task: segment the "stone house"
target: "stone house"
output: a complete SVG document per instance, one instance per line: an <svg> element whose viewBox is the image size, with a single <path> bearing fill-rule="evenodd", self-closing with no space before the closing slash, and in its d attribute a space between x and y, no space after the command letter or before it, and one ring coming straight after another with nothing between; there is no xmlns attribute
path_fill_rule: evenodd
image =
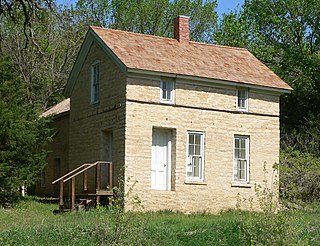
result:
<svg viewBox="0 0 320 246"><path fill-rule="evenodd" d="M279 161L279 98L282 93L289 93L292 89L246 49L194 42L189 40L189 17L179 16L174 20L174 39L96 27L89 28L65 88L65 95L71 99L61 102L65 104L70 103L70 109L61 113L55 105L55 123L61 122L60 127L67 131L58 130L59 139L55 139L45 172L46 178L42 192L53 194L52 182L59 172L73 169L84 163L92 163L98 160L112 161L113 183L117 185L118 177L122 177L125 182L125 189L132 189L131 193L138 196L145 210L178 210L186 212L205 211L215 212L223 209L234 208L239 198L253 198L252 207L257 208L254 185L263 183L263 179L272 182L273 171L272 166ZM126 204L127 209L133 208L129 200ZM81 188L81 182L77 180L77 190Z"/></svg>

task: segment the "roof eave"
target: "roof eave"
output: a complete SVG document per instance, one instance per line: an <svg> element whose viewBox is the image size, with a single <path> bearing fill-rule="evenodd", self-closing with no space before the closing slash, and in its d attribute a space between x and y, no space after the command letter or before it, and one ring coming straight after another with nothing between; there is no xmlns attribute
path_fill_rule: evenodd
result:
<svg viewBox="0 0 320 246"><path fill-rule="evenodd" d="M128 68L127 71L128 74L137 74L141 75L158 76L169 77L178 79L191 80L193 81L209 83L222 85L229 86L239 87L240 86L248 88L267 91L280 94L287 93L291 93L292 89L272 87L264 86L260 85L256 85L244 82L239 82L223 80L219 79L200 77L188 75L182 75L178 74L155 71L139 69Z"/></svg>

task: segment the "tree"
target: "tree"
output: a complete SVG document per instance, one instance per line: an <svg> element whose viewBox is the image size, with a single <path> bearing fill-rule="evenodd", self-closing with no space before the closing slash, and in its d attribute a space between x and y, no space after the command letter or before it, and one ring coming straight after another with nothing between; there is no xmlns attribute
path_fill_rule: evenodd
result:
<svg viewBox="0 0 320 246"><path fill-rule="evenodd" d="M286 97L282 106L285 117L281 118L286 128L291 129L302 124L305 124L309 117L316 116L320 116L320 111L318 106L320 102L319 92L320 92L320 58L319 54L320 48L320 2L316 0L311 0L307 1L301 0L264 1L249 0L245 2L244 8L247 20L255 25L260 35L264 37L266 43L273 46L276 52L272 61L275 71L295 89L292 94Z"/></svg>
<svg viewBox="0 0 320 246"><path fill-rule="evenodd" d="M22 18L23 24L23 32L27 42L25 42L25 48L30 43L36 46L38 46L35 35L34 30L34 24L37 20L41 18L42 13L46 8L51 7L53 0L0 0L0 18L4 17L5 18L15 23L20 21Z"/></svg>
<svg viewBox="0 0 320 246"><path fill-rule="evenodd" d="M283 136L292 144L296 146L297 136L298 134L301 141L307 125L319 128L318 124L311 123L320 117L320 98L319 94L320 90L320 2L316 0L311 0L307 1L301 0L246 0L241 10L229 13L223 17L214 39L222 44L241 46L247 48L253 53L276 73L293 87L294 91L289 95L283 95L281 102L281 124ZM304 143L311 143L315 139L303 139ZM308 133L304 138L311 137ZM319 132L318 129L312 132ZM315 148L307 148L311 150Z"/></svg>
<svg viewBox="0 0 320 246"><path fill-rule="evenodd" d="M40 103L44 109L51 106L61 100L63 91L73 64L85 33L85 27L76 23L71 10L60 8L62 7L53 7L50 9L42 9L42 16L33 25L33 29L36 45L31 44L23 33L24 25L22 21L17 20L14 22L9 19L4 19L0 20L1 25L0 38L0 48L3 55L12 57L12 62L17 65L18 70L25 86L25 94L30 104L35 103ZM26 47L26 42L30 44Z"/></svg>
<svg viewBox="0 0 320 246"><path fill-rule="evenodd" d="M19 187L23 186L29 186L36 181L40 170L45 164L46 151L44 149L46 143L50 138L50 132L46 127L47 120L38 117L38 111L36 106L26 103L24 95L25 91L24 84L22 83L16 68L12 65L10 60L2 56L0 59L0 146L0 204L5 204L12 201L19 191Z"/></svg>
<svg viewBox="0 0 320 246"><path fill-rule="evenodd" d="M117 29L161 36L173 37L173 18L179 15L185 15L190 16L190 29L191 39L197 41L208 41L217 23L217 14L215 10L217 5L216 0L207 1L199 0L177 0L173 1L165 0L156 1L150 0L112 0L108 1L104 0L79 0L75 8L78 12L80 20L88 25L93 25Z"/></svg>

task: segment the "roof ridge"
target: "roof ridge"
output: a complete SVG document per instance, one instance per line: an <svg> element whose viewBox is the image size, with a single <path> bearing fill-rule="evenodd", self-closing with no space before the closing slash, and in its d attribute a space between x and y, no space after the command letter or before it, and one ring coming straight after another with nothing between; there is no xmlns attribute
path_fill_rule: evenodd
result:
<svg viewBox="0 0 320 246"><path fill-rule="evenodd" d="M105 30L109 30L119 32L127 33L140 36L147 36L152 38L165 39L172 41L174 41L179 43L180 42L176 39L168 37L156 36L157 35L139 33L130 31L126 31L117 29L107 28L95 26L90 26L90 28L96 28ZM240 47L229 46L216 44L212 44L203 42L189 41L190 44L197 44L201 45L214 46L224 48L232 49L243 50L248 51L248 49Z"/></svg>
<svg viewBox="0 0 320 246"><path fill-rule="evenodd" d="M109 30L119 32L127 33L140 36L146 36L154 38L165 39L174 41L178 42L179 41L173 38L166 37L153 35L151 34L147 34L139 33L130 31L118 30L120 29L107 28L94 26L90 26L90 28L96 28L105 30Z"/></svg>

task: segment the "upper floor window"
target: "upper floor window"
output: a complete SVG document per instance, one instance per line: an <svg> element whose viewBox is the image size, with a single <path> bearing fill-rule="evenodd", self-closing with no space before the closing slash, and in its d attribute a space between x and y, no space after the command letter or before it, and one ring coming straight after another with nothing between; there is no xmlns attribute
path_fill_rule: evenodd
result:
<svg viewBox="0 0 320 246"><path fill-rule="evenodd" d="M246 89L237 89L237 110L244 111L248 111L248 90Z"/></svg>
<svg viewBox="0 0 320 246"><path fill-rule="evenodd" d="M91 65L91 103L93 104L98 102L99 100L99 96L100 78L100 63L98 60Z"/></svg>
<svg viewBox="0 0 320 246"><path fill-rule="evenodd" d="M203 181L204 159L204 133L200 132L188 132L187 154L187 158L186 169L187 180L196 181Z"/></svg>
<svg viewBox="0 0 320 246"><path fill-rule="evenodd" d="M249 182L249 137L247 136L240 136L236 135L234 138L234 172L233 170L234 177L234 181L247 182Z"/></svg>
<svg viewBox="0 0 320 246"><path fill-rule="evenodd" d="M174 101L174 81L172 80L166 79L168 80L163 80L161 81L160 96L160 101L162 102L173 103Z"/></svg>

